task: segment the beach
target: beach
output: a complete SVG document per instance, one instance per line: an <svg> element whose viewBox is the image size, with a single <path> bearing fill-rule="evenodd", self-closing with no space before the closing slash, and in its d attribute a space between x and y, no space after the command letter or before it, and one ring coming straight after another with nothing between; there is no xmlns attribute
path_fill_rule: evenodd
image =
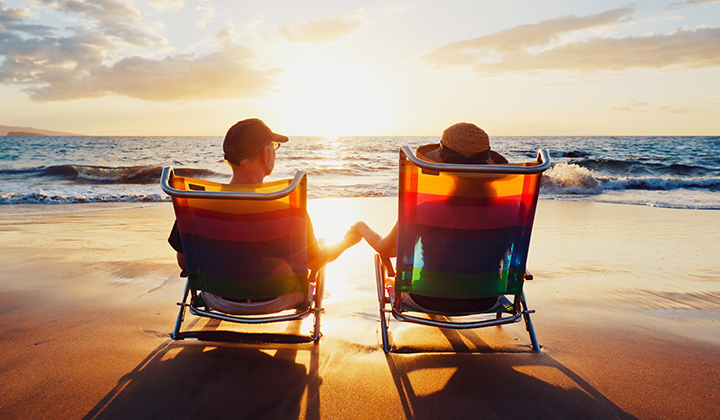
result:
<svg viewBox="0 0 720 420"><path fill-rule="evenodd" d="M174 216L171 203L104 203L73 205L0 205L0 261L5 269L0 284L0 337L0 410L3 418L300 418L304 419L373 418L399 419L478 418L720 418L720 254L720 211L660 208L625 204L540 200L527 264L535 279L524 285L541 351L533 353L523 324L472 330L446 330L390 321L393 353L386 355L380 345L378 309L371 248L361 242L327 267L321 341L317 344L261 342L259 332L299 334L309 332L311 321L254 326L232 324L187 316L183 329L248 331L246 342L173 341L170 337L184 285L167 240ZM337 242L353 222L363 220L381 232L388 232L397 218L396 198L315 198L307 203L317 237Z"/></svg>

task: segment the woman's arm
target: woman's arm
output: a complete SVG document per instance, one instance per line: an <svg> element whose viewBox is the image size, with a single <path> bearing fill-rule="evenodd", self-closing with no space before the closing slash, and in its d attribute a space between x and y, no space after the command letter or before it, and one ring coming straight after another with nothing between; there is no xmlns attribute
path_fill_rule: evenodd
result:
<svg viewBox="0 0 720 420"><path fill-rule="evenodd" d="M366 241L371 247L384 257L389 258L395 257L397 253L397 222L389 233L384 237L383 237L371 228L364 222L360 221L353 225L351 229L357 231Z"/></svg>

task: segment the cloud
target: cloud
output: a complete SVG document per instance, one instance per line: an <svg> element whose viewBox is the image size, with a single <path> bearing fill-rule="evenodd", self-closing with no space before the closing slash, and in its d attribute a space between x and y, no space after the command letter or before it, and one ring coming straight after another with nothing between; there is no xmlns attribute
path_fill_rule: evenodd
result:
<svg viewBox="0 0 720 420"><path fill-rule="evenodd" d="M216 17L217 13L216 9L210 6L206 5L198 5L195 9L198 15L198 21L196 22L196 26L201 27L206 27Z"/></svg>
<svg viewBox="0 0 720 420"><path fill-rule="evenodd" d="M35 4L45 7L60 13L80 16L82 25L72 28L78 32L90 31L114 38L124 43L147 48L160 46L164 47L166 43L162 37L153 35L144 30L146 26L143 21L142 15L139 10L129 3L117 0L66 0L62 1L50 0L30 0Z"/></svg>
<svg viewBox="0 0 720 420"><path fill-rule="evenodd" d="M623 101L611 105L610 109L615 110L623 111L644 112L649 109L649 105L645 102L640 101L634 98Z"/></svg>
<svg viewBox="0 0 720 420"><path fill-rule="evenodd" d="M680 29L668 34L654 34L646 36L617 38L592 36L584 40L562 41L563 37L571 33L601 26L615 24L623 18L627 18L632 9L624 8L585 17L572 16L549 20L531 25L524 25L474 39L449 43L427 54L423 58L427 63L437 67L445 65L467 66L478 72L492 74L507 72L522 72L544 70L569 70L573 71L620 70L633 67L660 68L669 66L700 67L720 65L720 28L702 28L695 30Z"/></svg>
<svg viewBox="0 0 720 420"><path fill-rule="evenodd" d="M292 43L305 43L322 44L334 42L354 32L361 23L361 21L356 19L342 18L327 18L322 20L310 22L305 24L287 26L280 28L278 32L283 38Z"/></svg>
<svg viewBox="0 0 720 420"><path fill-rule="evenodd" d="M27 85L24 91L28 93L31 99L38 101L56 101L98 97L112 95L120 95L152 101L184 101L261 96L274 86L273 78L278 70L261 70L255 65L253 53L245 48L234 46L205 56L185 55L168 56L160 60L137 57L124 58L111 65L102 65L102 54L88 45L94 40L89 39L83 43L89 47L80 47L82 43L75 39L66 39L64 43L49 45L39 44L33 50L33 59L24 61L8 60L0 68L0 82ZM39 59L44 64L40 65L33 64Z"/></svg>
<svg viewBox="0 0 720 420"><path fill-rule="evenodd" d="M25 39L13 33L4 33L6 41L0 47L0 53L5 59L0 68L0 83L9 84L50 84L69 77L82 77L85 69L100 66L105 58L104 51L114 47L105 37L94 34L85 34L62 38L53 36Z"/></svg>
<svg viewBox="0 0 720 420"><path fill-rule="evenodd" d="M537 23L518 26L492 34L472 39L449 43L427 54L423 57L428 63L439 66L446 65L472 65L476 63L479 56L484 56L495 53L503 54L520 53L529 47L545 45L559 40L561 36L567 33L615 23L620 19L629 15L633 10L629 8L621 8L586 17L566 16Z"/></svg>
<svg viewBox="0 0 720 420"><path fill-rule="evenodd" d="M161 10L177 10L183 8L185 4L183 0L148 0L149 4L156 9Z"/></svg>
<svg viewBox="0 0 720 420"><path fill-rule="evenodd" d="M695 31L679 30L667 35L652 35L643 37L609 38L594 38L584 42L576 42L552 48L536 54L523 53L507 57L502 63L489 66L489 70L505 71L552 70L578 70L582 71L603 70L621 70L634 67L653 68L661 68L670 66L695 67L720 66L720 28L703 28ZM483 70L481 64L477 70Z"/></svg>
<svg viewBox="0 0 720 420"><path fill-rule="evenodd" d="M22 20L29 15L26 10L0 8L0 84L21 86L31 99L38 101L56 101L119 95L153 101L182 101L261 96L274 86L273 78L279 71L259 67L251 50L235 45L222 31L217 37L221 44L214 47L214 51L206 54L178 54L155 58L124 53L124 58L114 59L130 46L153 45L156 52L164 44L151 34L141 31L143 21L137 21L137 29L129 28L118 22L106 22L112 16L122 16L133 22L140 16L135 9L120 6L114 1L100 0L90 3L71 1L60 4L43 0L43 3L56 10L81 14L83 23L92 22L90 26L70 28L71 36L59 36L54 28L25 25ZM105 10L98 5L109 6Z"/></svg>
<svg viewBox="0 0 720 420"><path fill-rule="evenodd" d="M14 37L10 34L22 33L26 33L30 35L43 35L51 33L53 28L43 25L30 25L23 23L23 20L31 15L30 10L26 8L16 9L6 9L2 7L2 2L0 2L0 41L11 39Z"/></svg>
<svg viewBox="0 0 720 420"><path fill-rule="evenodd" d="M679 113L687 113L691 112L688 109L680 107L676 107L665 105L659 105L653 108L653 110L657 112Z"/></svg>
<svg viewBox="0 0 720 420"><path fill-rule="evenodd" d="M689 7L696 4L707 3L713 4L716 3L720 3L720 0L688 0L684 2L672 3L666 8L671 10Z"/></svg>
<svg viewBox="0 0 720 420"><path fill-rule="evenodd" d="M254 67L254 53L244 48L235 46L223 51L200 57L188 56L169 56L162 60L151 60L138 57L124 58L111 67L103 67L93 72L94 82L91 91L103 91L141 99L157 101L186 101L202 99L227 99L241 97L263 96L273 85L272 76L278 74L277 70L260 71Z"/></svg>
<svg viewBox="0 0 720 420"><path fill-rule="evenodd" d="M621 102L611 104L610 109L612 110L634 112L651 112L674 113L687 113L690 111L685 108L669 106L670 105L660 105L652 106L635 98L632 98Z"/></svg>

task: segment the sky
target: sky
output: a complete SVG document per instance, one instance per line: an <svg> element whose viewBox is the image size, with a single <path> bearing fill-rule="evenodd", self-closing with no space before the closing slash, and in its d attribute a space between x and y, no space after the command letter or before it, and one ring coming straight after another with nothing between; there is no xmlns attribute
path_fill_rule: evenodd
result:
<svg viewBox="0 0 720 420"><path fill-rule="evenodd" d="M439 136L444 128L459 121L474 122L493 136L658 135L720 135L720 0L605 0L441 0L323 1L237 0L0 0L0 124L93 135L222 136L238 119L261 117L274 131L288 135Z"/></svg>

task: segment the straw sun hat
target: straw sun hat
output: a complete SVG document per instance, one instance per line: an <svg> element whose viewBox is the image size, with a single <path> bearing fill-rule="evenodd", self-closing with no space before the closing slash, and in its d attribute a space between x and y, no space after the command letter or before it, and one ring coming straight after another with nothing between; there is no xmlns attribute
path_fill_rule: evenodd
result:
<svg viewBox="0 0 720 420"><path fill-rule="evenodd" d="M427 160L444 163L471 164L498 164L507 163L507 160L500 154L490 149L489 138L485 131L480 128L476 125L471 123L461 122L453 125L444 130L439 144L430 144L421 146L417 148L416 152L418 156Z"/></svg>

